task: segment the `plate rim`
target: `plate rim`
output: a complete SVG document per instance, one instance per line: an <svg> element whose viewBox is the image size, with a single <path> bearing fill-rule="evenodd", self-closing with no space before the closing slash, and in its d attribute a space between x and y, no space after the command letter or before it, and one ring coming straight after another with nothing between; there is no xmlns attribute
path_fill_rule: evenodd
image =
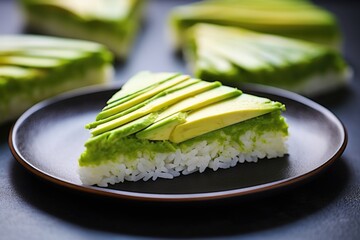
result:
<svg viewBox="0 0 360 240"><path fill-rule="evenodd" d="M42 179L66 188L86 193L121 199L158 202L188 202L214 200L248 196L256 194L268 192L282 188L294 186L300 183L313 178L325 170L341 157L346 148L348 141L348 136L346 128L343 123L333 112L316 102L296 93L282 89L273 87L254 84L243 84L240 89L245 92L252 91L282 97L302 104L310 107L332 119L332 121L338 126L342 133L341 146L335 150L332 156L322 164L303 174L275 181L248 187L229 190L201 193L170 194L160 193L162 194L135 192L90 186L76 184L48 173L36 167L28 160L23 157L15 144L15 131L31 115L45 107L58 102L71 98L96 93L114 90L115 91L123 85L115 83L114 84L85 87L60 94L56 96L42 101L36 104L23 113L16 121L11 128L9 133L8 140L9 147L12 154L19 163L33 174Z"/></svg>

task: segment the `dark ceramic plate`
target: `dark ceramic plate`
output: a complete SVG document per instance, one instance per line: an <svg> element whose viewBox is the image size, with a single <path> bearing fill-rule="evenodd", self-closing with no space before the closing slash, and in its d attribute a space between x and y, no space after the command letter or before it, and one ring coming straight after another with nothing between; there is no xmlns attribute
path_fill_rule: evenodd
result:
<svg viewBox="0 0 360 240"><path fill-rule="evenodd" d="M84 127L86 123L93 121L96 115L100 111L107 99L116 91L117 87L97 88L92 88L65 94L40 103L30 109L19 118L10 133L9 142L11 150L15 158L30 171L47 180L66 187L86 192L113 197L142 200L163 201L185 201L206 200L233 197L242 197L258 193L268 192L275 189L283 189L315 176L338 159L345 149L347 142L346 132L342 124L330 111L310 100L295 94L274 88L253 86L246 86L241 89L247 92L282 102L286 105L287 110L284 114L288 121L290 134L289 141L289 155L281 158L261 160L257 163L245 163L229 169L216 171L208 170L201 174L197 173L178 177L172 180L163 179L122 183L106 188L82 185L77 174L77 159L84 149L83 144L90 135Z"/></svg>

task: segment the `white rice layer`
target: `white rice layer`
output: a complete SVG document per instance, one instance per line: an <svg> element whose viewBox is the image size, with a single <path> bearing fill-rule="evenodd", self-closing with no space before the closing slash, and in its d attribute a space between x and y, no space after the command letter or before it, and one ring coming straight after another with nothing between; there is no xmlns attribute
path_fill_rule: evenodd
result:
<svg viewBox="0 0 360 240"><path fill-rule="evenodd" d="M259 133L249 130L240 136L238 141L234 141L231 136L227 136L225 141L221 140L221 144L215 140L210 142L206 141L197 142L190 146L180 146L175 152L152 154L155 156L150 156L140 150L138 152L138 158L133 161L126 161L126 156L122 155L118 155L118 161L114 162L107 162L98 166L93 166L79 167L78 171L83 185L95 185L105 187L109 184L113 184L126 181L135 181L142 180L146 181L150 179L155 180L159 178L171 179L182 174L185 175L199 171L200 173L205 171L205 169L210 168L214 170L223 169L234 167L237 163L252 162L257 162L259 159L280 157L287 153L286 138L283 132L271 132Z"/></svg>

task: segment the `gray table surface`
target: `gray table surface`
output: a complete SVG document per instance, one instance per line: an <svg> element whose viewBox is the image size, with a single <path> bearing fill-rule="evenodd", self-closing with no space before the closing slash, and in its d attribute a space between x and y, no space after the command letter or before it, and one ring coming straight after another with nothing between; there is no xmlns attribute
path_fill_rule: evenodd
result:
<svg viewBox="0 0 360 240"><path fill-rule="evenodd" d="M255 198L220 200L210 202L177 204L165 203L137 202L109 199L71 191L44 181L25 170L12 156L7 143L8 133L13 123L0 125L0 239L78 239L167 238L203 238L214 237L218 238L275 239L360 239L360 89L358 73L360 62L360 24L359 4L335 1L317 1L317 3L329 9L337 15L345 37L344 53L347 59L354 69L355 76L348 89L315 99L318 102L329 109L342 120L348 131L349 141L347 148L341 158L330 168L311 181L292 188ZM125 63L117 63L117 81L124 81L139 70L168 71L188 72L184 63L172 53L167 33L166 17L170 8L187 1L150 0L147 13L147 21L139 36L129 60ZM20 12L14 1L0 0L0 34L23 33L23 23Z"/></svg>

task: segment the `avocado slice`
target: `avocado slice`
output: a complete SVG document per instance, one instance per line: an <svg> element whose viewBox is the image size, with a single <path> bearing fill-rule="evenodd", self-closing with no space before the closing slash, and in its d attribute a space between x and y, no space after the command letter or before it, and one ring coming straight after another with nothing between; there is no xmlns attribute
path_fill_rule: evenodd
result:
<svg viewBox="0 0 360 240"><path fill-rule="evenodd" d="M41 74L41 71L35 69L19 67L20 66L8 66L4 65L6 66L0 66L0 76L4 78L27 78L36 77L36 76Z"/></svg>
<svg viewBox="0 0 360 240"><path fill-rule="evenodd" d="M0 56L0 65L13 65L26 67L37 68L49 68L60 67L66 63L66 61L59 59L44 58L40 58L25 56Z"/></svg>
<svg viewBox="0 0 360 240"><path fill-rule="evenodd" d="M107 132L99 135L94 138L90 138L87 142L86 144L89 144L90 142L97 141L97 138L101 138L105 137L109 140L121 138L126 137L137 132L138 132L154 123L158 115L157 113L150 113L136 120L123 125L123 126L117 128Z"/></svg>
<svg viewBox="0 0 360 240"><path fill-rule="evenodd" d="M149 126L154 123L158 115L156 112L154 113L150 113L136 120L126 124L110 132L109 139L115 139L121 137L125 137L129 135L133 134Z"/></svg>
<svg viewBox="0 0 360 240"><path fill-rule="evenodd" d="M240 96L222 101L205 107L190 113L186 119L186 122L176 126L171 134L169 139L171 142L178 143L215 130L262 115L278 110L284 110L284 105L278 102L273 102L268 99L254 96L247 94L242 94Z"/></svg>
<svg viewBox="0 0 360 240"><path fill-rule="evenodd" d="M27 49L13 49L9 48L11 49L5 49L7 50L0 55L24 56L42 58L50 58L59 59L70 60L88 56L90 54L80 50L79 51L71 49L57 49L45 48L39 49L41 48Z"/></svg>
<svg viewBox="0 0 360 240"><path fill-rule="evenodd" d="M82 51L96 53L105 49L104 46L95 42L81 40L71 39L72 40L62 38L46 36L32 35L19 36L7 35L2 35L0 39L0 52L9 51L25 51L46 49L47 50L61 50Z"/></svg>
<svg viewBox="0 0 360 240"><path fill-rule="evenodd" d="M159 85L175 77L181 75L177 73L171 73L163 72L155 74L147 71L143 71L138 73L127 81L123 86L121 90L114 94L106 103L110 105L115 102L125 98L130 99L130 97L138 96L140 94Z"/></svg>
<svg viewBox="0 0 360 240"><path fill-rule="evenodd" d="M187 113L183 112L178 112L161 120L156 122L145 129L141 131L136 134L136 137L140 139L159 140L168 140L174 128L178 125L185 122L186 120Z"/></svg>
<svg viewBox="0 0 360 240"><path fill-rule="evenodd" d="M167 81L162 84L160 84L152 89L148 90L137 96L131 99L125 98L125 100L123 101L118 101L117 100L116 105L112 104L109 105L113 107L107 107L105 110L98 114L96 120L100 120L108 117L127 109L136 105L144 101L165 90L190 78L191 77L184 75L182 75L171 79Z"/></svg>
<svg viewBox="0 0 360 240"><path fill-rule="evenodd" d="M183 100L167 108L160 113L157 120L160 120L170 116L178 112L186 112L200 108L232 97L239 96L242 92L235 88L224 86L219 86L219 87L212 89L189 98Z"/></svg>
<svg viewBox="0 0 360 240"><path fill-rule="evenodd" d="M186 81L168 90L163 92L149 100L141 104L142 106L136 110L124 115L118 117L115 115L111 116L112 120L98 125L96 123L91 125L92 126L97 125L97 126L90 131L95 136L118 127L145 115L149 113L158 111L167 107L181 100L195 95L208 90L214 88L221 86L221 83L217 82L211 82L200 81L195 79L193 80L197 82L188 86L185 85ZM183 83L184 87L181 86ZM191 81L192 79L187 80Z"/></svg>
<svg viewBox="0 0 360 240"><path fill-rule="evenodd" d="M94 128L101 124L103 124L118 118L122 117L139 109L144 107L156 99L165 96L178 90L187 87L196 83L200 82L200 80L198 79L191 78L173 87L163 91L152 97L148 99L147 99L140 103L125 110L112 115L107 117L88 124L85 127L89 129ZM102 112L98 113L101 115Z"/></svg>
<svg viewBox="0 0 360 240"><path fill-rule="evenodd" d="M204 38L200 36L197 40L199 45L214 53L227 59L231 59L231 60L235 65L239 65L251 71L257 71L263 69L271 69L271 65L258 56L253 53L250 49L246 48L241 48L241 52L240 54L231 47L222 47L226 45L226 40L224 45L219 45L215 39L215 41L210 38Z"/></svg>

